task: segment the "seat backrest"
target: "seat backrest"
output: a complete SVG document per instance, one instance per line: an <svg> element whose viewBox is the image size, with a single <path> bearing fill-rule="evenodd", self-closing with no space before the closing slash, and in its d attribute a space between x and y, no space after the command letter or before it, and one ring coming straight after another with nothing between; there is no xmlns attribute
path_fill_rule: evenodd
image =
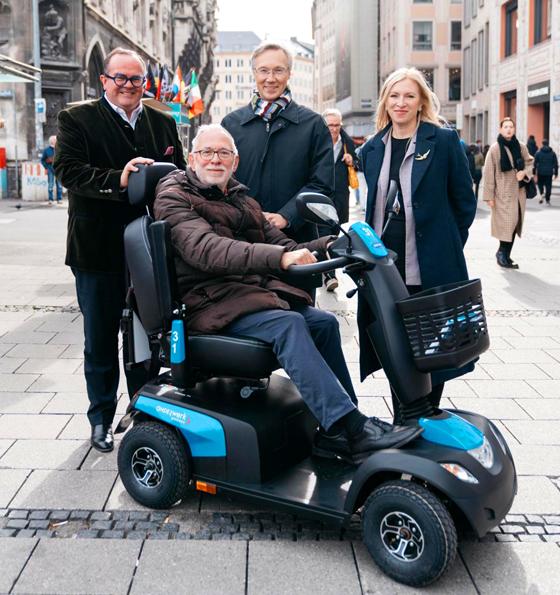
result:
<svg viewBox="0 0 560 595"><path fill-rule="evenodd" d="M125 255L127 266L134 291L134 295L139 317L148 335L152 335L168 330L176 300L176 281L170 240L169 225L162 221L154 222L150 215L144 215L131 222L125 229L124 237ZM157 181L177 168L171 163L155 163L149 166L138 165L138 172L132 172L129 179L128 196L132 205L152 207Z"/></svg>

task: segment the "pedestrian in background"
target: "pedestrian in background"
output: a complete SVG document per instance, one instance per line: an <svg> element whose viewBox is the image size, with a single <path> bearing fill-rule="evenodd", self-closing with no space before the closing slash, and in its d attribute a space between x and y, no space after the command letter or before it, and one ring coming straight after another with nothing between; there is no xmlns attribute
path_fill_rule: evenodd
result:
<svg viewBox="0 0 560 595"><path fill-rule="evenodd" d="M521 238L526 202L526 194L525 183L529 181L532 175L533 158L530 154L526 145L517 140L515 133L515 123L509 116L500 121L500 128L497 140L490 148L486 157L484 168L483 198L491 209L491 233L500 243L496 254L497 264L502 267L512 269L520 268L511 258L511 253L516 234Z"/></svg>
<svg viewBox="0 0 560 595"><path fill-rule="evenodd" d="M62 205L62 200L63 190L61 184L56 177L53 165L55 153L55 149L57 137L53 135L48 138L48 146L43 150L41 158L41 163L47 172L48 178L48 202L49 206L54 205L54 187L56 183L56 200L58 205Z"/></svg>
<svg viewBox="0 0 560 595"><path fill-rule="evenodd" d="M478 202L478 200L480 183L482 178L483 173L484 159L482 152L478 145L472 145L473 149L474 161L474 171L475 173L473 179L475 187L475 196Z"/></svg>
<svg viewBox="0 0 560 595"><path fill-rule="evenodd" d="M541 148L536 153L534 157L534 171L537 176L537 183L540 195L539 203L542 204L545 198L546 204L550 206L550 202L552 187L552 178L556 179L558 176L558 159L556 154L549 145L548 139L543 139Z"/></svg>
<svg viewBox="0 0 560 595"><path fill-rule="evenodd" d="M397 253L396 266L411 294L437 286L469 279L463 249L476 212L476 204L466 155L456 131L442 126L439 116L440 101L430 89L422 73L415 68L401 68L388 76L381 89L376 114L377 134L365 144L361 152L362 163L368 186L368 198L366 221L380 234L388 218L388 210L392 210L394 215L383 238L385 245ZM358 321L361 348L360 361L362 378L381 367L365 332L372 320L367 304L359 298L358 305ZM435 408L439 407L445 381L472 371L473 363L461 369L432 373L432 391L427 397ZM404 421L397 397L392 393L395 424ZM389 187L392 181L397 184L398 192L392 204L386 206Z"/></svg>
<svg viewBox="0 0 560 595"><path fill-rule="evenodd" d="M350 195L349 188L349 168L357 169L357 160L354 143L350 136L345 132L342 126L342 113L337 109L331 108L324 111L322 115L331 135L333 150L333 158L335 166L335 184L333 198L340 224L345 223L349 221L349 199ZM332 292L338 287L338 281L334 271L324 274L324 281L327 291ZM319 236L332 235L331 227L319 226Z"/></svg>
<svg viewBox="0 0 560 595"><path fill-rule="evenodd" d="M530 155L534 157L538 150L538 146L534 135L529 135L527 142L527 148L530 154Z"/></svg>
<svg viewBox="0 0 560 595"><path fill-rule="evenodd" d="M235 178L248 188L248 194L259 202L269 223L280 229L297 242L307 242L318 237L317 226L302 219L297 212L296 199L300 192L317 192L332 197L334 192L334 170L332 142L327 128L320 115L294 101L288 85L292 70L293 56L284 46L269 42L264 42L254 50L251 60L256 86L250 104L233 111L223 119L222 124L233 136L239 152L240 164ZM321 284L321 275L314 279L299 279L292 282L306 289L314 299L316 286Z"/></svg>
<svg viewBox="0 0 560 595"><path fill-rule="evenodd" d="M98 450L106 453L113 449L112 423L116 409L119 380L118 341L119 326L126 295L124 248L124 226L146 212L144 208L131 206L128 201L127 190L130 172L137 171L137 164L151 164L154 160L171 162L184 170L186 163L174 120L162 112L141 103L146 80L146 66L140 54L124 48L116 48L105 57L101 79L104 90L102 98L61 111L58 117L59 131L54 166L56 174L69 191L69 215L66 263L75 275L78 303L83 316L85 341L84 356L84 370L89 401L88 418L91 425L91 445ZM130 396L134 394L147 380L147 370L140 365L125 371Z"/></svg>

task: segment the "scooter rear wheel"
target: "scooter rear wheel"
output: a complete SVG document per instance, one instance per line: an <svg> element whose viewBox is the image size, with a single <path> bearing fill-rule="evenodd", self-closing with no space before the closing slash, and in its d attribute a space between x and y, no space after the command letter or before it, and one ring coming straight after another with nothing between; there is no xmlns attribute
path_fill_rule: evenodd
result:
<svg viewBox="0 0 560 595"><path fill-rule="evenodd" d="M424 487L409 481L391 481L383 484L374 490L365 503L362 515L363 539L372 558L382 571L395 580L410 586L420 587L428 585L439 579L452 563L456 555L457 545L457 532L450 514L438 497Z"/></svg>
<svg viewBox="0 0 560 595"><path fill-rule="evenodd" d="M168 508L186 496L190 477L190 455L186 445L172 428L157 422L141 422L125 434L118 452L118 468L121 479L128 493L139 503L150 508L161 509Z"/></svg>

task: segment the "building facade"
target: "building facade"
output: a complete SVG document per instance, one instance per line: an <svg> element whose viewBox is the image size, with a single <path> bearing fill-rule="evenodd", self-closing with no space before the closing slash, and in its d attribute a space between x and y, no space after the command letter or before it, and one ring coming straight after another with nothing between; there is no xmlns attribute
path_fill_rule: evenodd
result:
<svg viewBox="0 0 560 595"><path fill-rule="evenodd" d="M516 133L521 140L526 141L529 135L534 135L539 145L547 137L555 150L560 149L560 2L556 0L465 0L465 18L463 32L465 45L463 57L464 82L463 89L463 116L464 138L471 142L480 139L485 143L491 144L498 133L499 123L506 115L512 117L516 123Z"/></svg>
<svg viewBox="0 0 560 595"><path fill-rule="evenodd" d="M251 62L251 56L254 50L263 41L252 31L224 31L217 34L218 43L214 52L214 70L217 80L217 89L211 112L212 121L218 123L230 112L246 105L250 102L255 85ZM299 41L295 37L287 41L279 40L281 44L292 52L294 60L289 84L293 99L301 105L313 108L313 46Z"/></svg>
<svg viewBox="0 0 560 595"><path fill-rule="evenodd" d="M455 125L457 118L457 106L461 99L461 68L462 22L463 6L461 0L401 0L397 2L380 2L380 60L379 69L381 82L395 69L405 66L414 66L423 72L429 84L440 100L441 106L441 114L451 125Z"/></svg>
<svg viewBox="0 0 560 595"><path fill-rule="evenodd" d="M115 47L122 46L135 50L148 62L166 64L172 70L178 61L185 72L194 66L197 70L204 99L209 106L213 97L215 84L212 58L215 41L216 17L216 0L38 0L39 38L33 39L33 0L1 0L0 5L0 52L23 63L33 64L34 53L40 54L41 82L40 92L46 103L46 112L40 133L35 132L35 89L31 84L0 83L0 116L5 120L5 127L0 130L0 147L6 147L9 170L15 176L17 161L35 160L49 135L56 133L58 112L72 102L100 97L102 90L98 75L102 74L104 57Z"/></svg>
<svg viewBox="0 0 560 595"><path fill-rule="evenodd" d="M375 0L314 0L312 8L312 22L314 39L316 44L315 63L314 96L316 110L321 112L328 108L335 107L341 111L345 130L353 137L365 137L373 132L373 118L378 90L378 30L379 2Z"/></svg>

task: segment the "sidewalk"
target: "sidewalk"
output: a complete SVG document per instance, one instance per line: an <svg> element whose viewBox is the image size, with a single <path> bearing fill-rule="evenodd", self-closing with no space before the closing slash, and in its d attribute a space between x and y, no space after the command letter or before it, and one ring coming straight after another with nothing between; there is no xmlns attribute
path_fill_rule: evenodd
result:
<svg viewBox="0 0 560 595"><path fill-rule="evenodd" d="M116 452L103 456L90 448L82 365L83 333L71 272L64 265L66 209L21 203L0 201L0 481L0 593L315 593L409 593L414 592L387 579L372 563L361 541L358 520L343 534L332 526L227 498L193 493L188 500L171 511L157 512L144 509L128 497L117 475ZM496 242L489 234L489 211L481 204L466 250L471 277L482 278L492 344L473 373L446 384L445 406L476 410L497 422L511 446L519 475L519 492L510 515L500 528L480 542L462 542L455 565L441 581L426 591L437 593L556 593L560 548L560 194L556 188L550 208L529 200L524 238L515 242L512 256L520 264L520 271L499 269L495 262ZM355 316L356 300L344 297L351 284L345 279L335 294L319 293L319 305L338 314L346 354L363 411L389 419L390 390L382 372L359 384ZM118 415L122 415L129 400L121 383Z"/></svg>

